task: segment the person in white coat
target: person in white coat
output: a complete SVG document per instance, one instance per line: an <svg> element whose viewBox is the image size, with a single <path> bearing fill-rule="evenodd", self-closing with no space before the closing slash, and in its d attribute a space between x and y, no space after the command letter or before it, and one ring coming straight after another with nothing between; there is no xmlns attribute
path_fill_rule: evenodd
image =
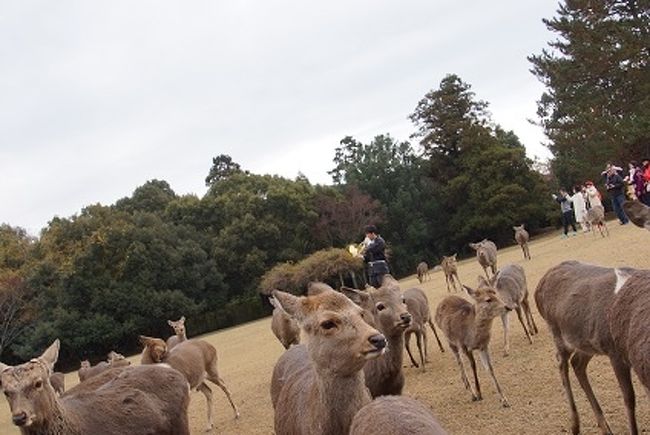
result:
<svg viewBox="0 0 650 435"><path fill-rule="evenodd" d="M587 210L586 203L585 194L586 196L586 190L584 186L575 186L573 189L573 194L570 198L570 200L573 204L573 209L576 222L580 224L583 232L588 232L589 230L588 226L585 222Z"/></svg>

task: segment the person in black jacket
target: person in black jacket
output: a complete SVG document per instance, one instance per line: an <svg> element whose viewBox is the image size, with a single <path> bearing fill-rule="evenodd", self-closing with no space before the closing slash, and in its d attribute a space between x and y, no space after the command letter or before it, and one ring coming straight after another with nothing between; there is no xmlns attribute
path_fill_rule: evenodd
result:
<svg viewBox="0 0 650 435"><path fill-rule="evenodd" d="M625 199L625 195L624 191L625 187L625 183L622 177L618 173L615 167L611 166L607 171L606 186L608 192L609 192L614 210L619 220L621 225L626 225L629 221L624 211L622 206Z"/></svg>
<svg viewBox="0 0 650 435"><path fill-rule="evenodd" d="M385 241L377 232L377 228L373 225L368 225L365 230L366 236L370 241L364 251L364 260L368 266L370 285L374 287L380 287L381 285L382 277L386 274L390 273L386 259L385 252Z"/></svg>

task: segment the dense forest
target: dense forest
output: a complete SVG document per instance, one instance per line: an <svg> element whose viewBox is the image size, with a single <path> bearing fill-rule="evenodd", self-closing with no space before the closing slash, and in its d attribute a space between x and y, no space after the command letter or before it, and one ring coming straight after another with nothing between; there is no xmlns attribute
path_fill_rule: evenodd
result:
<svg viewBox="0 0 650 435"><path fill-rule="evenodd" d="M262 278L269 269L284 264L293 270L300 264L318 264L303 259L320 251L323 259L350 243L361 241L364 225L375 222L389 245L391 270L397 277L412 273L418 261L435 264L443 254L468 253L467 243L487 237L502 245L512 243L512 225L525 223L531 231L556 223L558 212L549 197L554 187L596 178L605 161L638 158L649 152L650 99L648 11L633 1L600 1L590 2L567 1L559 7L558 16L544 22L557 37L541 55L530 55L532 71L548 88L539 100L539 121L547 134L553 157L547 173L539 173L515 133L503 129L489 116L488 103L477 98L470 85L451 73L418 101L409 116L415 129L409 140L399 140L383 132L366 144L353 137L343 137L332 159L332 185L315 185L302 175L293 180L276 176L251 173L225 154L206 162L206 195L178 195L165 180L152 180L136 188L131 195L111 205L91 204L70 218L53 218L36 239L19 227L0 226L0 355L5 362L32 357L58 336L63 343L60 360L74 366L81 358L100 359L112 348L128 353L137 349L136 335L169 336L166 320L186 315L191 336L247 321L269 313L259 292Z"/></svg>

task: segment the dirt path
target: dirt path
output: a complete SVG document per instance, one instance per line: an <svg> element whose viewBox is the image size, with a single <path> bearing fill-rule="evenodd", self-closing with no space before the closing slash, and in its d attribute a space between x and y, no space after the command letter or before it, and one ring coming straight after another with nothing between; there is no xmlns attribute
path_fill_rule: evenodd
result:
<svg viewBox="0 0 650 435"><path fill-rule="evenodd" d="M496 391L484 370L479 371L484 401L472 403L469 394L462 386L456 364L449 352L440 354L429 333L430 362L426 374L407 366L405 394L416 398L429 405L445 428L452 434L555 434L568 432L569 426L567 407L555 362L554 347L545 324L534 307L534 315L541 332L530 346L515 316L511 320L511 351L508 357L502 356L502 329L500 321L495 321L491 349L496 374L512 406L508 409L501 408ZM214 386L216 432L228 434L273 434L273 412L268 391L273 365L284 349L270 332L270 319L264 319L204 337L218 348L220 358L219 367L222 376L228 384L241 411L242 418L236 422L223 393ZM531 245L532 261L524 261L520 249L515 246L498 252L499 265L517 263L525 268L531 293L546 270L563 260L574 259L611 267L624 265L641 268L650 268L650 234L630 225L622 227L610 221L611 237L604 239L583 234L562 241L557 234L536 240ZM614 433L626 433L627 427L623 401L607 358L595 357L589 368L590 379ZM598 433L592 412L573 375L572 380L584 434ZM205 423L205 400L201 394L193 392L190 407L193 434L201 434ZM447 293L443 273L435 272L429 281L420 286L428 293L433 309ZM635 378L637 395L637 417L641 433L650 433L650 405ZM462 281L472 286L476 284L476 277L482 272L474 258L460 263L459 274ZM0 402L0 434L19 434L10 422L8 405ZM414 276L401 281L403 290L418 284ZM76 382L76 373L70 373L65 381Z"/></svg>

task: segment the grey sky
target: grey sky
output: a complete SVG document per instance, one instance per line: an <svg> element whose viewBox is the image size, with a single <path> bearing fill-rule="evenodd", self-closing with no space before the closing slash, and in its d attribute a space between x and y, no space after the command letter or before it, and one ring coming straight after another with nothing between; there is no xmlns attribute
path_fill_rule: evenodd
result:
<svg viewBox="0 0 650 435"><path fill-rule="evenodd" d="M151 178L166 179L177 193L205 193L204 181L214 156L227 153L249 171L295 177L300 170L313 182L330 183L328 174L337 142L348 133L364 141L384 132L404 141L414 129L407 117L422 96L450 72L471 84L477 98L488 101L494 121L518 134L531 156L547 157L542 131L526 121L535 117L535 103L544 89L530 73L526 55L540 52L553 37L540 20L554 16L558 1L379 1L151 1L2 1L0 9L0 221L26 228L35 235L54 216L70 216L91 203L111 204Z"/></svg>

